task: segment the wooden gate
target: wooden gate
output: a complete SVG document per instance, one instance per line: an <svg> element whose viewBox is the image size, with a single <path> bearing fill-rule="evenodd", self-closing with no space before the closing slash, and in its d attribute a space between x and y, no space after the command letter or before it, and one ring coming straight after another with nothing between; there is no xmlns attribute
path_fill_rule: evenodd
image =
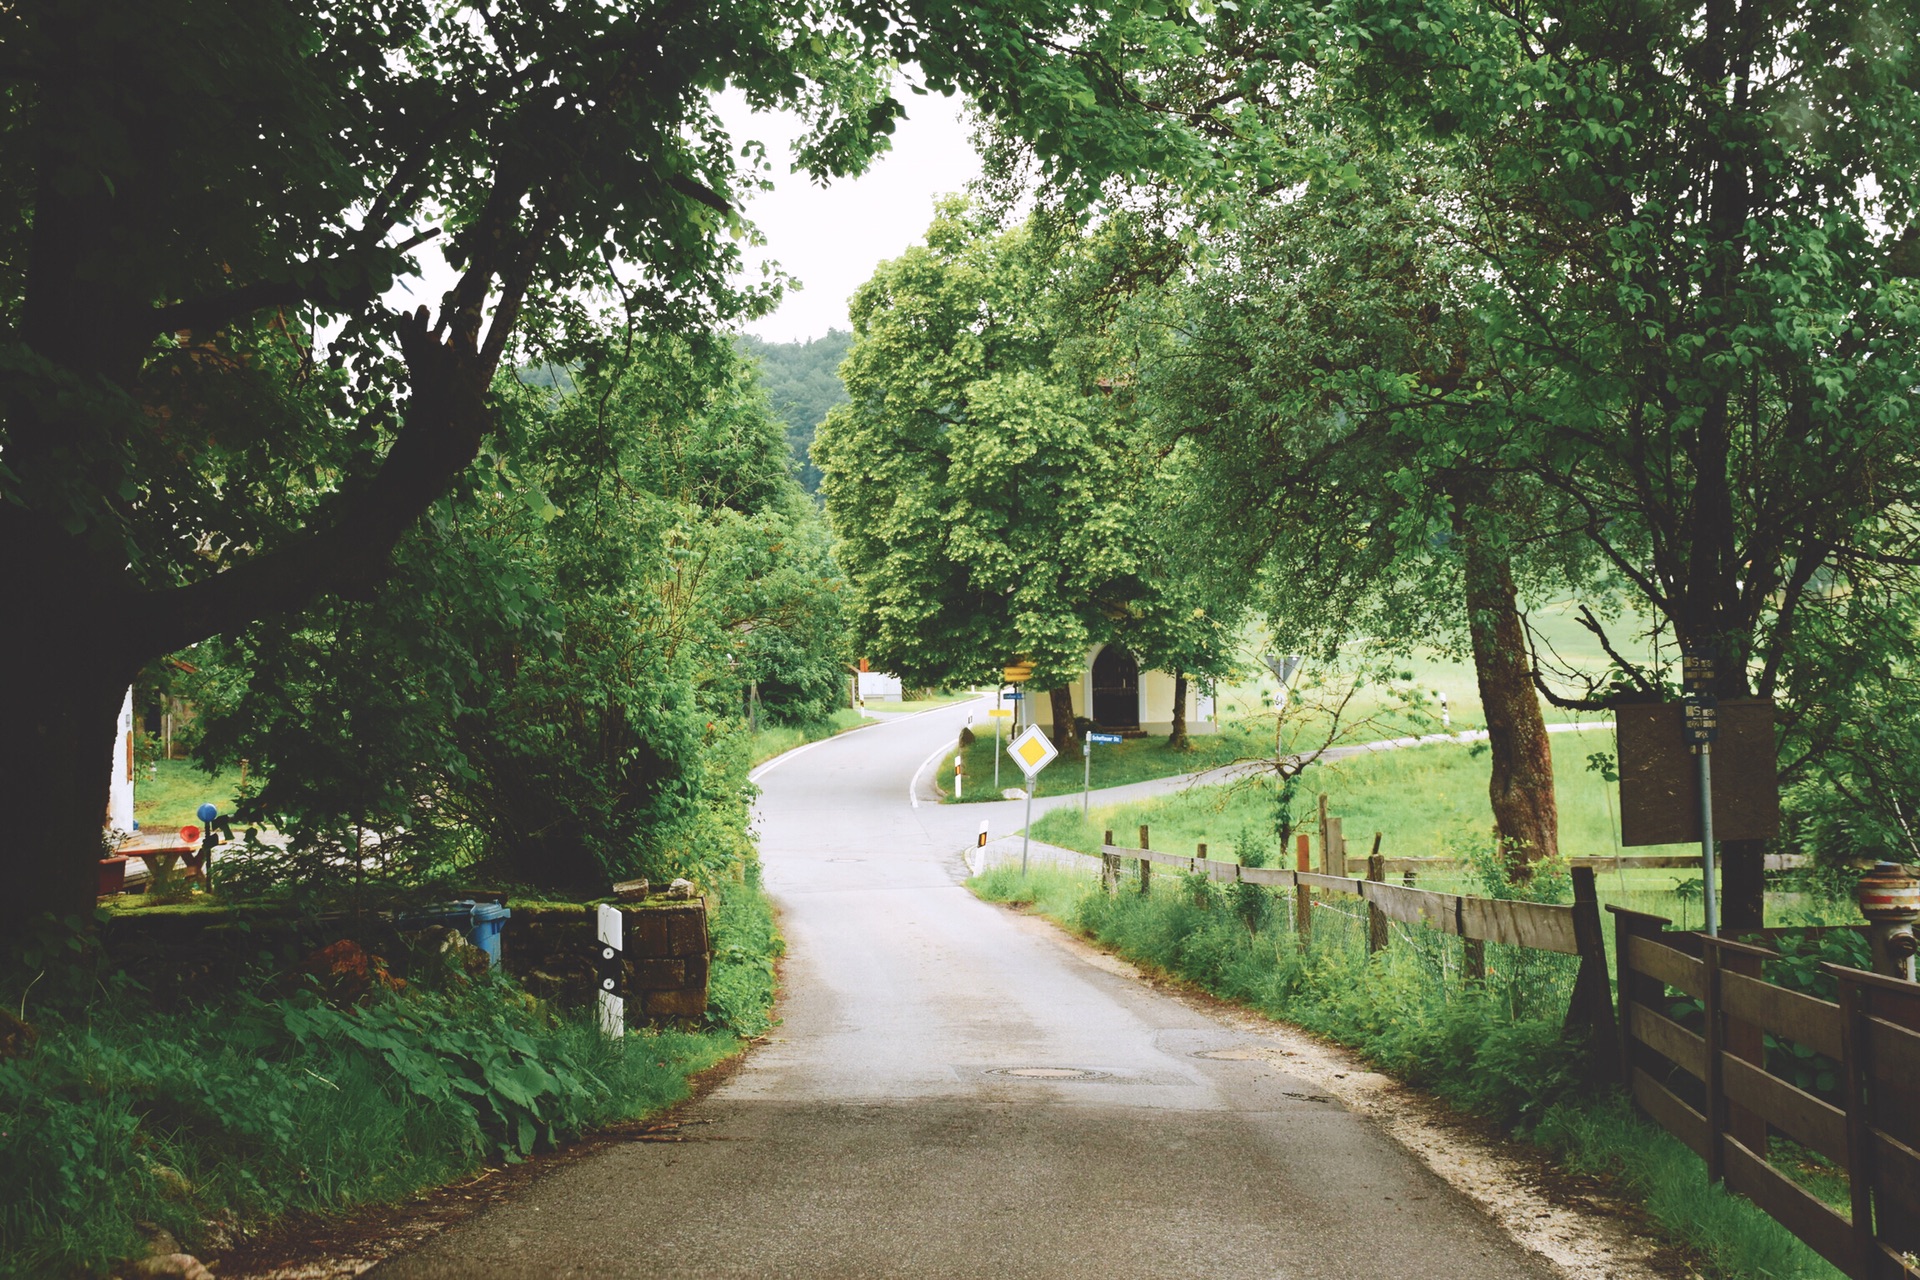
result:
<svg viewBox="0 0 1920 1280"><path fill-rule="evenodd" d="M1709 1177L1748 1197L1853 1280L1909 1280L1920 1275L1914 1256L1920 1251L1920 986L1832 964L1821 967L1838 982L1839 1001L1829 1002L1763 981L1762 965L1777 953L1726 939L1666 930L1668 920L1609 906L1614 915L1623 1076L1638 1105L1707 1161ZM1833 1162L1847 1176L1850 1203L1845 1211L1823 1201L1789 1177L1768 1157L1772 1135L1786 1137ZM1800 1088L1765 1068L1764 1040L1767 1036L1806 1047L1838 1064L1838 1102ZM1698 1002L1699 1013L1684 1022L1669 1015L1675 1003Z"/></svg>

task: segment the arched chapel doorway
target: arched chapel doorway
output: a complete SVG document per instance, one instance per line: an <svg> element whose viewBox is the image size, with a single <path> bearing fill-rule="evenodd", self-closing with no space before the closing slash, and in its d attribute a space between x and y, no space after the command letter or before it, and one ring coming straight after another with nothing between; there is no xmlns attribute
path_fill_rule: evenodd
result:
<svg viewBox="0 0 1920 1280"><path fill-rule="evenodd" d="M1103 729L1127 730L1139 728L1139 667L1133 655L1120 645L1110 644L1099 649L1092 666L1092 719Z"/></svg>

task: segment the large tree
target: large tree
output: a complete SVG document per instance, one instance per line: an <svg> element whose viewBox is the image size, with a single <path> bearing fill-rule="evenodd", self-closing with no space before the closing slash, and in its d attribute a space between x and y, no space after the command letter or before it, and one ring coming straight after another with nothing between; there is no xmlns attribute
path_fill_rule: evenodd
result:
<svg viewBox="0 0 1920 1280"><path fill-rule="evenodd" d="M1069 686L1082 676L1089 645L1112 637L1148 591L1142 575L1146 539L1130 504L1128 442L1100 387L1082 384L1054 361L1057 340L1047 310L1048 255L1025 228L1002 232L962 203L944 205L922 245L883 265L853 300L855 340L842 372L851 400L831 411L814 444L827 508L840 538L836 553L853 584L858 643L865 654L916 683L997 679L1002 666L1023 658L1034 664L1031 688L1049 690L1062 750L1075 746Z"/></svg>
<svg viewBox="0 0 1920 1280"><path fill-rule="evenodd" d="M1920 381L1920 226L1913 213L1920 176L1920 6L1909 1L1871 7L1704 1L1669 5L1461 6L1438 21L1385 27L1378 12L1363 20L1368 42L1351 44L1362 81L1383 88L1417 85L1402 117L1460 157L1466 181L1452 221L1474 254L1477 300L1501 359L1535 372L1488 444L1579 513L1581 532L1688 650L1716 657L1720 696L1783 696L1792 721L1796 685L1812 690L1828 657L1797 642L1798 632L1854 592L1908 576L1920 553L1911 515L1920 487L1912 390ZM1724 921L1735 928L1763 923L1762 845L1733 841L1725 859ZM1669 673L1634 671L1642 692L1658 691Z"/></svg>
<svg viewBox="0 0 1920 1280"><path fill-rule="evenodd" d="M1473 659L1492 750L1490 804L1502 845L1518 868L1558 851L1550 750L1520 614L1520 585L1566 588L1567 546L1538 490L1501 473L1497 458L1476 449L1480 419L1504 412L1487 337L1457 279L1462 255L1438 241L1416 193L1447 176L1380 161L1335 184L1316 184L1280 203L1248 202L1233 227L1196 256L1152 219L1116 219L1094 239L1081 274L1106 289L1081 286L1082 312L1125 360L1122 380L1179 477L1168 528L1189 563L1188 580L1245 583L1286 648L1329 660L1358 635L1393 645L1465 649Z"/></svg>
<svg viewBox="0 0 1920 1280"><path fill-rule="evenodd" d="M1348 183L1380 153L1432 152L1462 180L1428 211L1467 254L1461 273L1497 364L1522 371L1502 414L1478 417L1473 452L1560 494L1588 541L1684 649L1716 657L1720 696L1781 696L1789 724L1803 713L1792 694L1822 686L1798 632L1853 591L1903 585L1920 558L1912 389L1920 379L1920 222L1913 217L1920 180L1920 2L1901 0L1869 7L1700 0L1652 4L1381 0L1330 4L1253 0L1225 11L1149 89L1155 109L1216 141L1220 166L1192 208L1204 219L1234 204L1228 188L1283 202L1303 183ZM1738 841L1727 848L1724 921L1736 927L1763 923L1762 847ZM1633 667L1619 673L1635 697L1660 696L1674 673ZM1605 688L1574 705L1608 706L1617 693Z"/></svg>
<svg viewBox="0 0 1920 1280"><path fill-rule="evenodd" d="M493 377L511 351L566 360L597 302L650 331L691 330L752 308L727 282L745 228L735 204L760 178L760 153L727 135L711 103L729 85L758 107L795 107L809 120L800 164L821 178L860 170L904 111L889 91L895 62L913 62L925 87L974 92L987 115L1018 121L1057 170L1107 171L1179 159L1152 131L1130 125L1119 66L1170 25L1158 7L1089 10L1056 1L809 3L462 4L451 0L198 0L170 6L29 0L0 10L6 100L0 144L0 591L32 616L0 639L12 722L0 748L5 807L15 818L2 923L89 903L116 702L146 659L328 594L364 597L378 586L396 542L496 433ZM456 276L445 297L391 301L427 240Z"/></svg>

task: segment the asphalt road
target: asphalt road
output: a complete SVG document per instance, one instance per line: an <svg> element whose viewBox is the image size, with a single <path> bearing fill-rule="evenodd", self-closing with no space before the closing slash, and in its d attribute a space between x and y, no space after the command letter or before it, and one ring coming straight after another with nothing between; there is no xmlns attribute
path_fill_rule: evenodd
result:
<svg viewBox="0 0 1920 1280"><path fill-rule="evenodd" d="M908 788L916 768L953 739L967 706L882 723L792 754L762 770L760 815L766 880L782 911L789 945L781 1028L726 1084L688 1112L687 1142L628 1144L559 1168L507 1202L376 1268L378 1277L1058 1277L1543 1278L1554 1274L1363 1118L1266 1061L1225 1058L1246 1033L1100 964L1041 923L975 900L960 884L960 856L984 816L1003 834L1017 818L1018 805L914 806ZM1073 1078L1007 1074L1034 1070L1086 1073Z"/></svg>

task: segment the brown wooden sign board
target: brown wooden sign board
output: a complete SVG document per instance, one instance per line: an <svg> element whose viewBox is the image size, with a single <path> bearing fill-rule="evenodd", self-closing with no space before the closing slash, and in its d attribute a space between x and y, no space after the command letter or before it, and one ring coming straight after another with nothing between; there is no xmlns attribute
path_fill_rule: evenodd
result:
<svg viewBox="0 0 1920 1280"><path fill-rule="evenodd" d="M1681 703L1624 705L1616 713L1623 846L1635 846L1699 842L1698 758L1685 746ZM1779 811L1773 705L1769 699L1722 700L1718 705L1719 733L1711 755L1715 837L1719 840L1767 839L1778 833Z"/></svg>

